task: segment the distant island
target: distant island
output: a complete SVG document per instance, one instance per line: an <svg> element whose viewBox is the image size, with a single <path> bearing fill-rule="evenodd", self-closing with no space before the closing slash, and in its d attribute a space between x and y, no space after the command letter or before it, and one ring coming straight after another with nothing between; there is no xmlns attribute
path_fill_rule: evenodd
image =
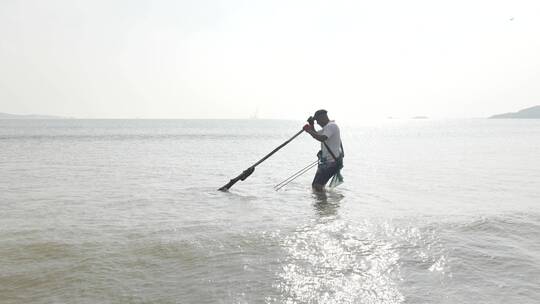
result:
<svg viewBox="0 0 540 304"><path fill-rule="evenodd" d="M509 118L528 119L540 119L540 104L539 106L535 106L521 110L517 112L500 114L489 117L491 119L505 119Z"/></svg>
<svg viewBox="0 0 540 304"><path fill-rule="evenodd" d="M65 117L47 115L21 115L15 114L1 113L0 111L0 119L69 119L71 118Z"/></svg>

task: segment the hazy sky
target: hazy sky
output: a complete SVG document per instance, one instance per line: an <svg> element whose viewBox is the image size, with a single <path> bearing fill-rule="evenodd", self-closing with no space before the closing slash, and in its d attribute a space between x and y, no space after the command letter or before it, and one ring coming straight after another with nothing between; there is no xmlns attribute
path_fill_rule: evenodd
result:
<svg viewBox="0 0 540 304"><path fill-rule="evenodd" d="M479 117L540 104L540 0L494 0L413 1L395 0L369 1L310 1L198 0L189 1L35 0L0 0L0 112L47 114L92 118L249 118L259 107L259 117L301 119L321 107L329 109L331 117L338 119L401 117L424 115L432 117Z"/></svg>

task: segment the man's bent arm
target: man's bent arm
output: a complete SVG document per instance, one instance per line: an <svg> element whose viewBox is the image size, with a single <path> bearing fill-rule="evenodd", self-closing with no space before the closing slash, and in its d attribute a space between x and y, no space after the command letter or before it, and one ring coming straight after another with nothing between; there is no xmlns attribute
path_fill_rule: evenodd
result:
<svg viewBox="0 0 540 304"><path fill-rule="evenodd" d="M312 137L318 141L323 142L327 140L329 138L325 135L322 135L317 133L317 132L312 129L310 130L305 131L308 132Z"/></svg>

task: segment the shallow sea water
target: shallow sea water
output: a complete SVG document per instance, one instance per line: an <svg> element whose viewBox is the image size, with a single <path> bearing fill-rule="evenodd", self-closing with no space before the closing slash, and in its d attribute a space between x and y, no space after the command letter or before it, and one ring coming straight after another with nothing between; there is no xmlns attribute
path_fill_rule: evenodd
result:
<svg viewBox="0 0 540 304"><path fill-rule="evenodd" d="M310 192L313 170L276 193L272 186L315 159L318 143L303 134L257 168L252 176L225 193L215 190L297 132L302 122L259 120L4 120L0 123L0 303L540 303L540 120L472 120L394 120L340 125L346 153L343 184L321 196Z"/></svg>

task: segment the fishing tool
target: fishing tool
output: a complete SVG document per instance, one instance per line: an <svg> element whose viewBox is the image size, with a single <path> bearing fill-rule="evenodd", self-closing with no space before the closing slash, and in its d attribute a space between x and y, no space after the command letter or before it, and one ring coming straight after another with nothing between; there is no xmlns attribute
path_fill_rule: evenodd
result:
<svg viewBox="0 0 540 304"><path fill-rule="evenodd" d="M224 191L226 191L231 188L234 184L241 180L242 181L243 181L249 177L254 171L256 166L257 166L275 153L289 143L303 132L304 132L304 129L302 129L289 139L277 147L264 157L254 164L245 170L240 174L236 177L232 179L226 184L217 190Z"/></svg>
<svg viewBox="0 0 540 304"><path fill-rule="evenodd" d="M319 160L316 160L305 167L296 172L292 175L287 178L274 186L274 190L277 191L279 190L300 176L307 172L318 164Z"/></svg>

